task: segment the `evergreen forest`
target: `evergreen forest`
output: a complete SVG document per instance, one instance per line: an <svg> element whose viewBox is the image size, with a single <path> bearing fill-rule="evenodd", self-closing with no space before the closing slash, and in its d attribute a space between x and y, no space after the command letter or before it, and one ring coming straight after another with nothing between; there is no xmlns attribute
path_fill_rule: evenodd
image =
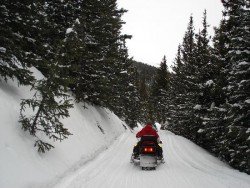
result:
<svg viewBox="0 0 250 188"><path fill-rule="evenodd" d="M211 38L208 33L207 13L204 9L202 27L198 32L194 26L193 17L187 18L187 28L184 34L182 42L179 46L172 67L168 67L167 57L163 55L160 66L156 68L136 61L129 57L126 41L133 37L129 34L123 34L121 30L124 23L121 16L128 11L117 7L117 0L77 0L19 1L3 0L0 6L0 81L16 80L19 85L29 85L35 93L33 97L21 100L19 126L36 138L35 145L41 154L54 147L48 140L42 140L39 134L45 134L50 140L61 141L73 134L64 126L60 119L69 117L69 109L73 108L72 99L84 105L87 103L109 109L122 119L132 128L136 127L138 122L143 123L150 121L159 122L166 129L191 140L240 171L250 174L250 4L248 0L226 0L222 1L224 8L220 25L214 29L215 35ZM34 67L43 74L43 78L36 78L33 73Z"/></svg>

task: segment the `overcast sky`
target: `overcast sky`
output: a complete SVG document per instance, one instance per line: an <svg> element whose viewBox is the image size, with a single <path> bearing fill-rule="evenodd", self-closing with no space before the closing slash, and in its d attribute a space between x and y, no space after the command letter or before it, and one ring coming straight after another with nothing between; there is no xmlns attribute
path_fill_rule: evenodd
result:
<svg viewBox="0 0 250 188"><path fill-rule="evenodd" d="M179 43L181 43L188 24L190 15L192 14L194 18L195 31L198 32L201 27L202 29L202 20L204 9L207 9L207 21L210 26L209 31L211 36L213 33L213 27L218 26L222 16L223 7L220 0L118 0L118 6L126 9L129 11L124 14L122 18L126 23L123 27L123 33L130 34L134 37L126 42L129 50L129 55L138 61L158 67L164 55L167 57L168 65L171 65L175 57Z"/></svg>

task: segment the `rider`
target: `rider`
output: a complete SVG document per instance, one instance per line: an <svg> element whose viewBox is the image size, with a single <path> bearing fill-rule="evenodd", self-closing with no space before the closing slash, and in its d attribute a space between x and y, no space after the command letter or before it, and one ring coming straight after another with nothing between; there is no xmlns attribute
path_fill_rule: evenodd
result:
<svg viewBox="0 0 250 188"><path fill-rule="evenodd" d="M161 144L160 138L159 140L159 136L157 132L154 128L154 124L150 122L148 123L147 123L145 127L135 135L137 136L135 137L140 138L144 136L154 136L156 138L157 142L157 150L158 156L161 160L163 158L162 149L159 145L160 142ZM135 158L138 158L139 154L139 149L141 142L139 141L135 147L134 146L133 153Z"/></svg>

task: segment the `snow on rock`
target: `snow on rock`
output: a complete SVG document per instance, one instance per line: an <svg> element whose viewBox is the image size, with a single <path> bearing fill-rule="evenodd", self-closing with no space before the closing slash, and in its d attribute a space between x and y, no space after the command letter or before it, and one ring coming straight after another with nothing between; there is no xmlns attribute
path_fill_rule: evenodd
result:
<svg viewBox="0 0 250 188"><path fill-rule="evenodd" d="M210 86L214 84L213 80L208 80L205 84L206 86Z"/></svg>
<svg viewBox="0 0 250 188"><path fill-rule="evenodd" d="M215 102L212 102L210 106L210 109L213 109L215 106Z"/></svg>
<svg viewBox="0 0 250 188"><path fill-rule="evenodd" d="M78 17L75 21L77 24L80 24L80 21Z"/></svg>
<svg viewBox="0 0 250 188"><path fill-rule="evenodd" d="M238 108L242 109L242 105L238 103L234 103L233 105L234 107L238 107Z"/></svg>
<svg viewBox="0 0 250 188"><path fill-rule="evenodd" d="M224 108L219 108L217 109L221 112L225 112L228 111Z"/></svg>
<svg viewBox="0 0 250 188"><path fill-rule="evenodd" d="M73 28L67 28L66 33L67 34L68 34L74 31Z"/></svg>
<svg viewBox="0 0 250 188"><path fill-rule="evenodd" d="M250 133L250 128L248 128L246 132L246 133Z"/></svg>
<svg viewBox="0 0 250 188"><path fill-rule="evenodd" d="M246 99L248 100L245 100L245 104L246 103L250 104L250 99Z"/></svg>
<svg viewBox="0 0 250 188"><path fill-rule="evenodd" d="M194 106L193 109L198 110L200 110L202 106L198 104Z"/></svg>
<svg viewBox="0 0 250 188"><path fill-rule="evenodd" d="M51 141L55 148L44 154L39 154L34 146L34 142L35 138L22 130L20 124L18 123L21 99L30 98L34 94L30 87L22 86L18 87L16 81L8 81L7 83L2 80L0 82L0 125L1 129L0 134L0 188L21 188L48 187L47 184L80 167L89 160L91 160L112 144L114 140L125 131L124 123L115 115L107 109L86 105L87 109L83 108L83 104L74 103L74 108L70 109L70 117L62 120L65 126L73 135L60 143ZM36 77L41 79L44 77L34 67L32 69ZM98 127L98 125L103 129L105 134L102 133Z"/></svg>
<svg viewBox="0 0 250 188"><path fill-rule="evenodd" d="M196 132L201 133L205 132L204 131L204 129L200 129Z"/></svg>
<svg viewBox="0 0 250 188"><path fill-rule="evenodd" d="M5 53L6 52L6 48L2 47L0 47L0 52Z"/></svg>
<svg viewBox="0 0 250 188"><path fill-rule="evenodd" d="M241 66L248 65L250 64L250 62L242 61L244 62L241 62L237 65Z"/></svg>

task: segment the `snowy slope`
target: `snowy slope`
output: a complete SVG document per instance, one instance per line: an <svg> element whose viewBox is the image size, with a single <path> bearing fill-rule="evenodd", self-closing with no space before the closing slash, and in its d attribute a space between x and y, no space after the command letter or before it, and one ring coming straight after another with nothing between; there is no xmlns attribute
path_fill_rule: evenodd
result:
<svg viewBox="0 0 250 188"><path fill-rule="evenodd" d="M34 138L27 133L22 131L18 122L20 106L20 99L28 98L32 96L33 93L31 92L29 87L17 87L16 82L10 81L8 83L0 82L0 125L1 129L0 134L0 188L26 188L47 187L46 185L67 174L74 171L109 147L115 139L125 131L122 121L109 110L95 107L87 105L87 109L84 109L82 104L74 104L74 108L70 110L70 118L64 119L63 122L73 135L66 140L60 143L52 143L56 148L44 154L38 154L34 146ZM43 77L38 71L34 70L36 78ZM98 125L102 128L105 134L102 133Z"/></svg>
<svg viewBox="0 0 250 188"><path fill-rule="evenodd" d="M34 138L21 130L18 121L20 106L20 99L31 97L33 93L31 92L29 87L17 87L16 82L9 81L8 83L0 82L0 188L100 188L150 188L154 187L161 188L239 188L250 188L250 176L233 169L229 167L199 147L183 137L178 136L166 131L160 131L160 136L163 141L163 147L166 163L161 165L154 171L144 171L130 163L130 157L133 146L136 142L135 133L141 128L139 127L132 133L129 129L125 129L124 124L120 119L108 110L87 105L87 109L83 109L82 104L74 104L74 108L70 110L71 117L63 120L64 123L74 135L60 143L54 143L56 148L44 154L38 154L36 150L33 146L34 142ZM35 71L36 77L42 77L39 72ZM98 128L98 124L102 128L105 134Z"/></svg>
<svg viewBox="0 0 250 188"><path fill-rule="evenodd" d="M50 187L59 188L142 188L151 188L155 187L160 188L238 188L250 188L250 176L232 169L190 141L182 137L174 135L170 132L163 131L159 133L163 141L163 147L166 163L161 165L154 171L142 171L139 167L129 163L132 148L134 143L136 142L135 135L127 132L120 137L109 149L98 156L95 160L88 163L70 175L63 178L55 185Z"/></svg>

